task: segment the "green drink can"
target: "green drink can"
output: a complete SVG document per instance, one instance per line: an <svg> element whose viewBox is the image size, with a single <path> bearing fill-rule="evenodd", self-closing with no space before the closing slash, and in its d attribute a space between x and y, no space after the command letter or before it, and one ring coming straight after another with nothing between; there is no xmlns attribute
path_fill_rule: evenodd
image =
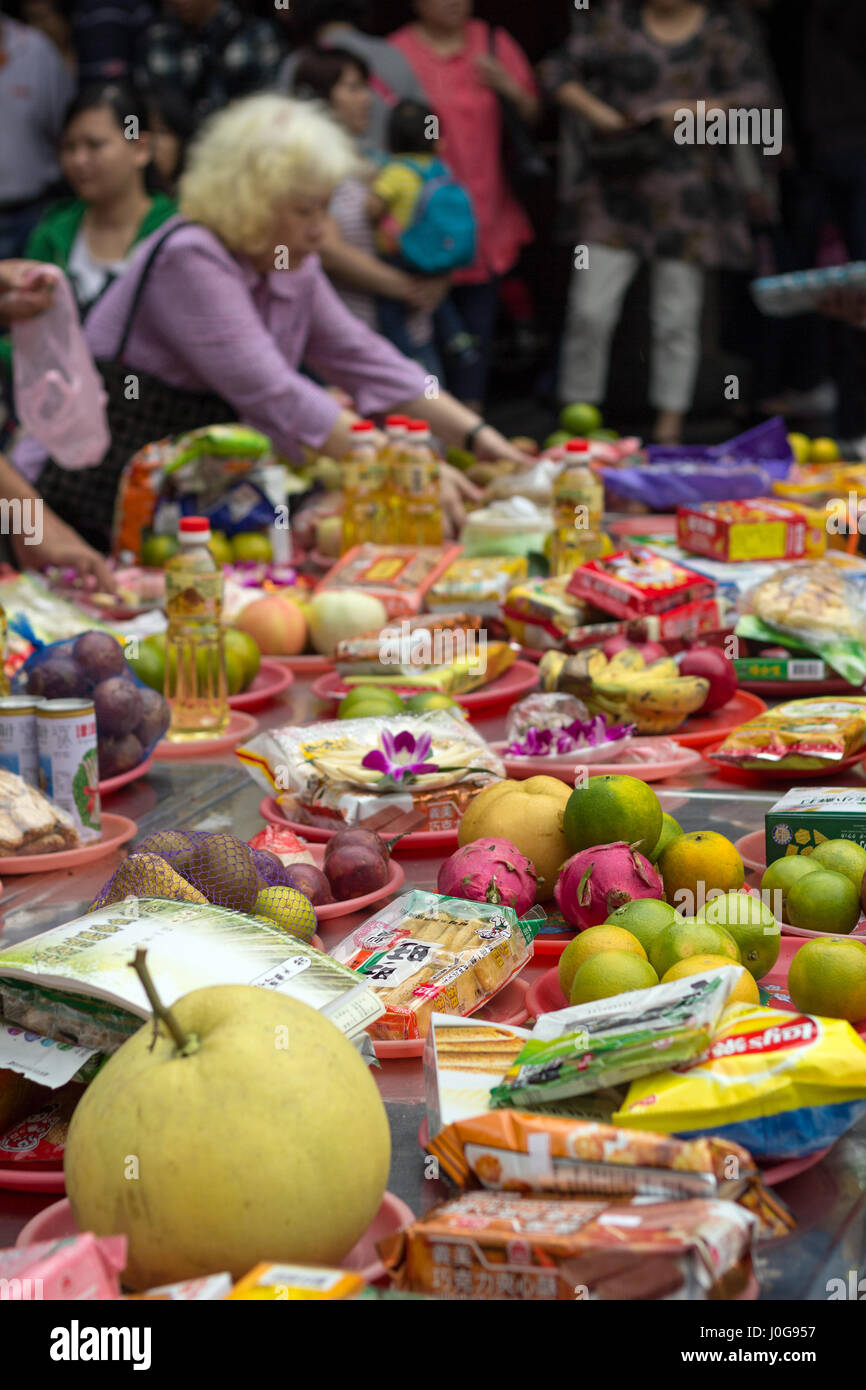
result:
<svg viewBox="0 0 866 1390"><path fill-rule="evenodd" d="M40 788L54 803L70 815L82 841L93 840L101 835L101 811L95 712L92 699L39 699L36 709Z"/></svg>

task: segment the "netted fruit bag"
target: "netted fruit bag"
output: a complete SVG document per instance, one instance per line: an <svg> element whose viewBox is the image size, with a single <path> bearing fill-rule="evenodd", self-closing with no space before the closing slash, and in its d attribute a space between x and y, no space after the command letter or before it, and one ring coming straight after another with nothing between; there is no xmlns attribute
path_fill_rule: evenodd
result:
<svg viewBox="0 0 866 1390"><path fill-rule="evenodd" d="M77 698L93 700L97 729L97 745L100 779L109 779L133 770L148 758L156 743L166 732L170 719L170 709L164 697L144 684L127 663L121 642L107 631L92 629L73 638L38 647L16 674L12 682L12 694L28 694L44 699Z"/></svg>
<svg viewBox="0 0 866 1390"><path fill-rule="evenodd" d="M317 920L314 906L295 884L290 872L270 851L253 849L232 834L195 831L161 830L147 837L123 862L103 886L89 910L95 910L129 898L162 898L180 902L208 903L245 913L274 928L309 942L316 931Z"/></svg>

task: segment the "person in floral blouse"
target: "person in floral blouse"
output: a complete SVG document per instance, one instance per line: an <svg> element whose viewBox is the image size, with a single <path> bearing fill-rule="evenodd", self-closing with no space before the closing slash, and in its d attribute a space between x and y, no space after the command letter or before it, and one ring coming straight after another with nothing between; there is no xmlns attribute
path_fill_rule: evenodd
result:
<svg viewBox="0 0 866 1390"><path fill-rule="evenodd" d="M681 143L685 113L714 109L768 109L771 95L762 53L754 48L751 29L736 4L715 7L686 0L611 0L605 7L576 12L568 43L543 64L543 81L560 107L580 118L585 168L570 193L576 253L561 354L558 393L562 401L601 403L605 395L610 344L628 286L643 261L652 264L652 347L650 397L656 414L655 437L659 443L679 443L684 416L691 404L700 356L700 327L705 271L711 267L749 268L752 252L744 199L738 182L736 150L731 144Z"/></svg>

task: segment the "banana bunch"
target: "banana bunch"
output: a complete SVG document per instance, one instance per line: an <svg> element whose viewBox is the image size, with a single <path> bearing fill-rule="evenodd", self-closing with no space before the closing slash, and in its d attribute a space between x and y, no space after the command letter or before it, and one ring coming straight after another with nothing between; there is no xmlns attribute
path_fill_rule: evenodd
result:
<svg viewBox="0 0 866 1390"><path fill-rule="evenodd" d="M568 658L557 652L548 652L540 664L543 689L566 691L582 700L592 714L604 714L610 722L633 723L637 733L643 735L662 735L672 733L679 728L688 716L701 708L709 691L709 681L700 677L683 677L672 656L646 664L642 655L634 648L625 648L609 660L599 648L590 648Z"/></svg>

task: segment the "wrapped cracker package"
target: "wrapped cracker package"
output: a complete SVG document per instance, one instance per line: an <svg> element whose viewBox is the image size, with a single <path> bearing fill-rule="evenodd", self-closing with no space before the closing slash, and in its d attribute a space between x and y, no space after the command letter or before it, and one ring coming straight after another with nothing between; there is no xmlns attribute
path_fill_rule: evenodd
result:
<svg viewBox="0 0 866 1390"><path fill-rule="evenodd" d="M770 768L774 771L832 770L848 756L857 752L866 745L866 697L844 697L803 699L786 702L765 711L731 733L714 753L715 758L732 766L750 770Z"/></svg>
<svg viewBox="0 0 866 1390"><path fill-rule="evenodd" d="M640 1198L618 1202L603 1198L555 1198L488 1192L467 1192L419 1217L400 1232L379 1242L379 1252L397 1287L453 1299L590 1301L599 1300L704 1300L736 1297L745 1291L752 1277L752 1248L758 1224L752 1214L733 1202L709 1198L653 1203Z"/></svg>
<svg viewBox="0 0 866 1390"><path fill-rule="evenodd" d="M370 1030L374 1039L415 1039L427 1036L432 1013L467 1015L478 1010L531 960L534 938L543 918L543 911L519 919L511 907L453 898L412 889L353 931L331 953L334 959L358 972L386 1009Z"/></svg>
<svg viewBox="0 0 866 1390"><path fill-rule="evenodd" d="M775 571L743 597L743 613L736 626L736 636L783 645L797 651L806 651L819 656L844 679L857 686L866 682L866 593L862 584L837 564L826 561L785 567Z"/></svg>
<svg viewBox="0 0 866 1390"><path fill-rule="evenodd" d="M437 1158L448 1177L461 1189L477 1184L489 1190L534 1193L654 1197L658 1199L717 1197L740 1201L759 1218L762 1235L769 1238L787 1234L795 1224L787 1210L761 1185L759 1169L749 1153L741 1145L712 1136L686 1142L663 1134L623 1130L612 1125L557 1116L500 1110L452 1122L425 1146Z"/></svg>
<svg viewBox="0 0 866 1390"><path fill-rule="evenodd" d="M717 1022L738 978L734 967L721 967L677 981L606 998L541 1015L528 1042L511 1065L503 1080L490 1091L493 1108L535 1109L605 1087L617 1086L630 1079L656 1071L662 1058L671 1065L690 1062L708 1050Z"/></svg>
<svg viewBox="0 0 866 1390"><path fill-rule="evenodd" d="M400 834L416 829L452 829L478 790L504 776L504 764L470 723L447 710L434 710L422 714L337 720L303 726L285 726L258 735L236 753L265 792L276 795L287 817L300 824L337 829L348 824L361 824L388 834Z"/></svg>
<svg viewBox="0 0 866 1390"><path fill-rule="evenodd" d="M845 1020L822 1018L752 1005L734 1004L727 1007L706 1059L686 1069L657 1071L633 1082L621 1110L613 1117L616 1125L694 1136L707 1132L746 1146L757 1159L794 1159L830 1145L866 1113L866 1043Z"/></svg>

